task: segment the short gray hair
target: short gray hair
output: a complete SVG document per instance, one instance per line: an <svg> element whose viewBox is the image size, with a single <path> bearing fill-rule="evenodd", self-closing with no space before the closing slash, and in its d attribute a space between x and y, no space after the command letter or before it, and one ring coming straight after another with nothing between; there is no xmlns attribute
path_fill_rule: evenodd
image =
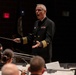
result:
<svg viewBox="0 0 76 75"><path fill-rule="evenodd" d="M43 4L38 4L35 6L41 6L42 9L46 11L47 11L47 9L45 5Z"/></svg>

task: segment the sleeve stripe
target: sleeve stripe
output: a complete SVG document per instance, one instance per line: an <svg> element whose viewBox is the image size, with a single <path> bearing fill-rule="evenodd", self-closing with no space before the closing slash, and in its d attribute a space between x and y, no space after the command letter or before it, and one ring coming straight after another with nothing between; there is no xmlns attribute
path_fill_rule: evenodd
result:
<svg viewBox="0 0 76 75"><path fill-rule="evenodd" d="M42 42L43 46L44 49L47 45L47 43L44 39Z"/></svg>
<svg viewBox="0 0 76 75"><path fill-rule="evenodd" d="M27 41L27 37L23 37L22 40L23 38L23 44L27 44L28 42Z"/></svg>

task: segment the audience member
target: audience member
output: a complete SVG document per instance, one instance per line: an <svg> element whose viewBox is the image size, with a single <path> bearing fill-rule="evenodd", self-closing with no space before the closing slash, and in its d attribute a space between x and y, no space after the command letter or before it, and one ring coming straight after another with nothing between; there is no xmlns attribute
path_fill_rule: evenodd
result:
<svg viewBox="0 0 76 75"><path fill-rule="evenodd" d="M44 59L40 56L36 56L32 58L31 57L30 63L30 67L28 69L31 73L31 75L42 75L46 69L43 67L45 67L45 63Z"/></svg>
<svg viewBox="0 0 76 75"><path fill-rule="evenodd" d="M1 74L2 73L1 75L19 75L19 71L16 65L11 63L7 63L9 64L6 64L2 67L1 72L2 70Z"/></svg>
<svg viewBox="0 0 76 75"><path fill-rule="evenodd" d="M7 63L11 63L14 56L14 52L10 49L5 49L3 52L2 57L1 58L2 62L6 64Z"/></svg>

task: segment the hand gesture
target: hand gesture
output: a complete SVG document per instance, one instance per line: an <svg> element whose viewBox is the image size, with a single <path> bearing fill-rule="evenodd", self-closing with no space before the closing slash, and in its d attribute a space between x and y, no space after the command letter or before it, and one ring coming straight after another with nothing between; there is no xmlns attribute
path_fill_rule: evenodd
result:
<svg viewBox="0 0 76 75"><path fill-rule="evenodd" d="M32 48L37 48L41 46L41 43L38 41L36 41L37 44L32 46Z"/></svg>
<svg viewBox="0 0 76 75"><path fill-rule="evenodd" d="M20 38L16 38L12 40L17 43L21 43L21 42Z"/></svg>

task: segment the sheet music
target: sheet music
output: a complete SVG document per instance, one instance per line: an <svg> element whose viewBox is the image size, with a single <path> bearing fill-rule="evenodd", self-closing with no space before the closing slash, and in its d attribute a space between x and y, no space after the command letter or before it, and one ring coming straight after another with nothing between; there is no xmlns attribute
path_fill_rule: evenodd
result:
<svg viewBox="0 0 76 75"><path fill-rule="evenodd" d="M75 71L58 71L54 73L49 73L45 72L41 75L74 75L75 73Z"/></svg>
<svg viewBox="0 0 76 75"><path fill-rule="evenodd" d="M49 63L46 64L47 70L51 70L64 71L70 71L72 69L64 69L64 67L60 67L60 65L58 61Z"/></svg>
<svg viewBox="0 0 76 75"><path fill-rule="evenodd" d="M60 69L60 65L58 61L54 62L48 63L46 65L47 69Z"/></svg>
<svg viewBox="0 0 76 75"><path fill-rule="evenodd" d="M55 75L74 75L74 71L58 71L53 74Z"/></svg>
<svg viewBox="0 0 76 75"><path fill-rule="evenodd" d="M0 70L0 75L2 75L1 72Z"/></svg>
<svg viewBox="0 0 76 75"><path fill-rule="evenodd" d="M23 69L23 66L21 65L17 65L18 69L21 70Z"/></svg>

